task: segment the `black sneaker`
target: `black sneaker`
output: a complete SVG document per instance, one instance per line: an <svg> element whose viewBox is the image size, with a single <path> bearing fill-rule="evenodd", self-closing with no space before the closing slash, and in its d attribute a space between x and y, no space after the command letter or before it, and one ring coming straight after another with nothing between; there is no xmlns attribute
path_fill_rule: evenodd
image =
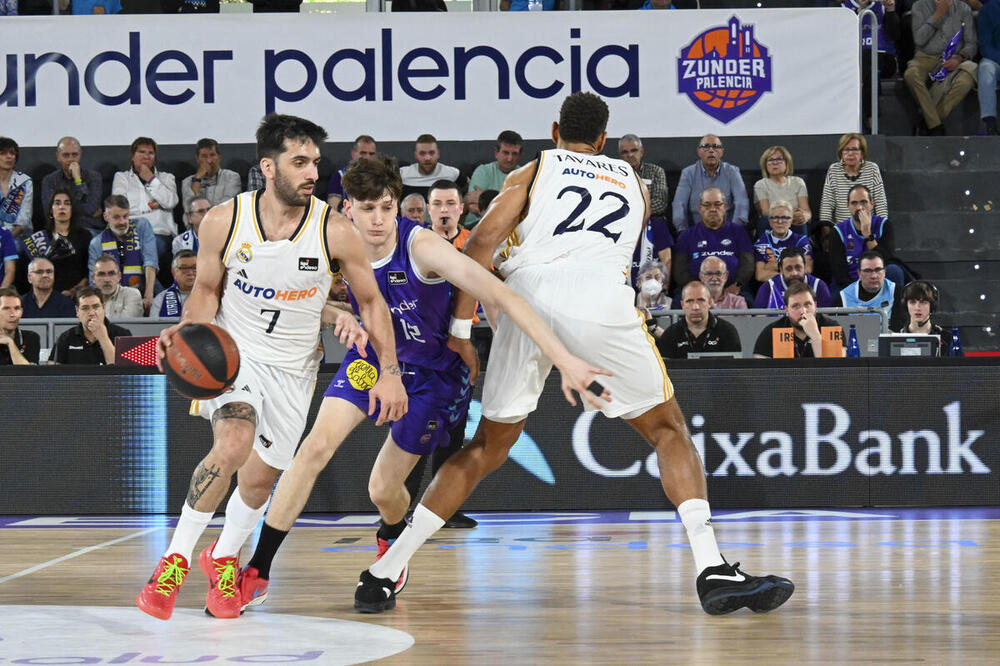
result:
<svg viewBox="0 0 1000 666"><path fill-rule="evenodd" d="M725 562L723 564L707 568L697 578L697 590L703 609L709 614L716 615L727 614L745 606L755 612L766 612L779 608L794 592L794 584L786 578L770 575L762 577L755 577L739 570L739 563L732 565Z"/></svg>
<svg viewBox="0 0 1000 666"><path fill-rule="evenodd" d="M378 613L395 608L396 602L396 595L395 591L396 583L388 579L377 578L366 568L361 574L355 593L354 608L363 613Z"/></svg>
<svg viewBox="0 0 1000 666"><path fill-rule="evenodd" d="M457 511L451 518L444 523L443 527L449 529L470 529L474 528L479 524L476 520L459 511Z"/></svg>

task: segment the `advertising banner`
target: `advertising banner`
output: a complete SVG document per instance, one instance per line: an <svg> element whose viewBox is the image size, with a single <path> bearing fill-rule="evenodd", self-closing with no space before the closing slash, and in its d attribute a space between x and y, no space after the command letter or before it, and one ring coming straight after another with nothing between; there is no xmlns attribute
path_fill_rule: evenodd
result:
<svg viewBox="0 0 1000 666"><path fill-rule="evenodd" d="M363 132L381 141L410 141L427 132L443 140L492 140L502 129L513 128L529 140L547 138L563 97L583 89L605 97L611 107L610 135L633 132L645 137L834 134L857 129L859 112L858 32L856 15L841 8L769 10L706 10L694 12L605 12L327 15L318 14L56 17L20 17L4 23L0 83L0 123L23 146L53 146L62 135L75 134L84 145L123 145L137 136L152 136L163 144L189 144L206 135L224 143L250 143L261 116L273 111L304 116L328 128L331 141L350 141Z"/></svg>
<svg viewBox="0 0 1000 666"><path fill-rule="evenodd" d="M719 508L1000 505L1000 424L995 397L1000 389L995 365L941 364L884 365L874 362L848 366L768 367L763 363L705 369L692 362L669 370L694 443L704 460L711 503ZM0 382L0 403L14 404L28 396L45 394L46 409L14 409L5 414L0 462L0 514L178 513L193 471L210 447L211 429L206 419L188 416L188 402L171 390L162 375L30 376L4 376ZM667 508L654 452L626 423L567 405L554 374L507 463L481 482L464 507L473 511L656 509ZM320 477L306 511L373 511L366 489L371 467L389 429L364 423L347 439ZM310 423L333 374L324 371L317 382ZM480 417L477 387L466 433L470 438Z"/></svg>

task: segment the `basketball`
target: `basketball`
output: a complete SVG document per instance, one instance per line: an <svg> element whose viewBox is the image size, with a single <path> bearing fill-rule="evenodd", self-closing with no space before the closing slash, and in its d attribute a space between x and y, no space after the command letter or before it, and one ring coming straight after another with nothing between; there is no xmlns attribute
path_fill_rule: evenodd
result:
<svg viewBox="0 0 1000 666"><path fill-rule="evenodd" d="M235 341L223 328L210 324L192 324L180 329L173 339L173 344L169 347L163 364L168 380L181 395L193 399L209 399L219 396L233 384L240 368L240 355Z"/></svg>

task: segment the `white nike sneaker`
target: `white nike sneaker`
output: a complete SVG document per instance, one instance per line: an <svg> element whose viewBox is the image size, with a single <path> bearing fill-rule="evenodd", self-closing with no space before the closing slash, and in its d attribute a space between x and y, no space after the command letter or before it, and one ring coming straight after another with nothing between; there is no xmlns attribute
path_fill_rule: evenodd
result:
<svg viewBox="0 0 1000 666"><path fill-rule="evenodd" d="M739 563L731 565L724 560L723 564L707 568L697 577L697 591L703 608L708 614L717 615L729 613L745 606L755 612L765 612L779 608L794 592L794 584L788 579L772 575L761 577L752 576L739 570Z"/></svg>

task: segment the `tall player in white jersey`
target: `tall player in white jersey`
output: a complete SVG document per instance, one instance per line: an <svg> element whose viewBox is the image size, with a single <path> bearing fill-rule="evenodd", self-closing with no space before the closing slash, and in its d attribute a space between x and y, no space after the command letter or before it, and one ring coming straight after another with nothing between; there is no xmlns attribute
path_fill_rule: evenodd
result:
<svg viewBox="0 0 1000 666"><path fill-rule="evenodd" d="M406 412L407 400L395 354L395 341L388 308L381 296L359 238L351 223L312 195L325 131L310 121L289 115L267 115L257 132L257 152L266 182L265 190L245 193L210 210L200 226L197 280L184 309L183 322L162 332L159 343L160 360L179 329L190 323L216 322L233 336L241 353L241 367L233 388L218 398L192 404L192 413L212 419L214 445L196 469L172 540L136 601L141 610L161 619L169 618L190 565L193 548L237 474L238 485L227 504L225 525L219 539L200 554L198 563L210 581L205 610L216 617L238 617L242 609L238 580L240 548L265 512L268 496L281 470L288 468L305 426L319 364L319 335L321 320L335 320L342 340L363 348L369 337L384 368L371 392L369 415L380 402L379 424L400 418ZM339 270L352 283L367 336L350 315L331 308L324 312L333 275Z"/></svg>
<svg viewBox="0 0 1000 666"><path fill-rule="evenodd" d="M512 173L465 245L465 253L486 267L495 262L512 290L522 295L545 320L572 353L614 374L602 379L614 400L601 408L606 417L622 417L655 447L663 490L676 507L688 534L698 573L696 587L703 609L710 614L728 613L744 606L761 613L779 607L795 590L790 580L775 576L754 577L725 562L714 539L703 464L692 443L654 340L645 329L644 316L633 307L634 293L628 285L632 253L649 214L649 192L628 163L600 155L606 140L607 104L592 93L574 93L565 100L551 134L557 147ZM395 580L411 555L468 498L478 481L501 465L521 433L527 416L534 410L552 364L523 332L500 316L484 385L481 420L473 440L441 467L420 502L426 510L414 511L413 523L368 571L385 586ZM461 292L453 306L456 319L471 319L475 301Z"/></svg>

